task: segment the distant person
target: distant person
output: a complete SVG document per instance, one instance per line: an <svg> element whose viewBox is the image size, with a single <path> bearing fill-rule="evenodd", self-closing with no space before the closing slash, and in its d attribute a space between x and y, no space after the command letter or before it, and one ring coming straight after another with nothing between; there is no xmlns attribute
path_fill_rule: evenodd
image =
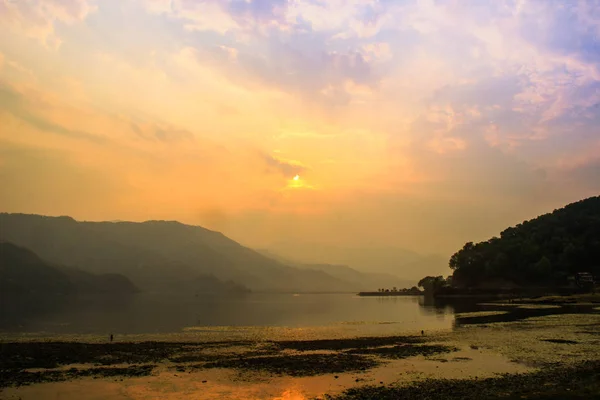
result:
<svg viewBox="0 0 600 400"><path fill-rule="evenodd" d="M114 337L112 333L110 335L110 342L113 342Z"/></svg>

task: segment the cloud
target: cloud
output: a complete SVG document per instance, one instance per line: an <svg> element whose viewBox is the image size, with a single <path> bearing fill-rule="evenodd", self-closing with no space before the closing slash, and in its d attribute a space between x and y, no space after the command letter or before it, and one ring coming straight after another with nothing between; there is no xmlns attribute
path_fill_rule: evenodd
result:
<svg viewBox="0 0 600 400"><path fill-rule="evenodd" d="M297 161L286 160L266 154L262 154L262 158L267 165L269 171L274 171L286 177L291 178L307 170L307 167Z"/></svg>
<svg viewBox="0 0 600 400"><path fill-rule="evenodd" d="M393 55L391 50L389 44L385 42L375 42L371 43L368 43L362 46L361 51L364 55L366 61L372 61L380 62L387 61L391 59Z"/></svg>
<svg viewBox="0 0 600 400"><path fill-rule="evenodd" d="M256 33L262 28L270 26L285 27L284 12L287 6L287 1L277 0L251 1L240 0L218 1L212 0L200 2L193 2L181 0L145 0L147 10L154 13L164 14L168 16L182 21L186 29L190 31L210 31L222 34L233 34L237 36L252 32Z"/></svg>
<svg viewBox="0 0 600 400"><path fill-rule="evenodd" d="M308 25L313 30L331 32L333 38L348 38L352 37L367 38L375 36L388 24L392 23L390 4L381 3L374 1L341 1L337 0L324 2L318 1L302 0L293 2L293 6L288 7L287 19L296 23L302 22Z"/></svg>
<svg viewBox="0 0 600 400"><path fill-rule="evenodd" d="M131 128L136 135L145 140L156 141L167 143L171 142L188 141L193 140L194 136L190 131L163 124L154 123L146 124L140 124L133 122L130 123Z"/></svg>
<svg viewBox="0 0 600 400"><path fill-rule="evenodd" d="M259 2L235 1L210 1L197 3L178 1L166 2L158 0L146 3L151 12L163 14L180 21L189 29L201 30L200 35L205 36L220 34L217 46L207 45L205 40L196 40L193 47L201 63L212 63L226 73L232 81L247 85L249 80L284 91L299 94L307 101L311 97L325 104L347 104L354 95L346 90L348 83L372 87L378 84L379 78L369 63L382 62L392 56L388 44L378 41L350 46L335 46L328 42L336 33L335 28L325 31L308 27L306 16L298 12L324 7L324 3L314 2L263 1ZM336 7L336 14L342 12L343 4L329 5L318 13L330 18L333 13L327 13L330 7ZM352 14L362 9L357 3L350 7ZM236 67L229 63L236 60Z"/></svg>
<svg viewBox="0 0 600 400"><path fill-rule="evenodd" d="M31 104L28 97L8 86L4 85L0 81L0 104L3 110L40 131L46 133L51 133L71 138L89 141L97 144L106 143L108 138L82 130L70 128L57 123L34 111L37 108ZM40 102L38 98L38 107Z"/></svg>
<svg viewBox="0 0 600 400"><path fill-rule="evenodd" d="M88 15L96 10L95 0L32 0L30 1L0 0L0 22L7 28L15 32L23 33L27 36L38 40L49 47L57 47L60 43L62 39L55 34L55 23L72 24L83 21Z"/></svg>

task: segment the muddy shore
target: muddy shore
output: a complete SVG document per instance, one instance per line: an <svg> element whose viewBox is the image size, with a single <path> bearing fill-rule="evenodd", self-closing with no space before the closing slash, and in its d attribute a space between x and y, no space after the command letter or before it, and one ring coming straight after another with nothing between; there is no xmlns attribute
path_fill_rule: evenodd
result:
<svg viewBox="0 0 600 400"><path fill-rule="evenodd" d="M162 398L212 398L221 396L248 399L422 399L530 398L534 399L585 398L600 398L600 313L597 307L571 307L518 304L494 305L494 311L457 314L458 323L453 330L418 335L309 340L252 340L209 342L144 341L140 342L91 343L44 340L3 341L0 345L0 399L50 399L60 392L61 398L144 398L158 395Z"/></svg>
<svg viewBox="0 0 600 400"><path fill-rule="evenodd" d="M354 371L364 371L383 364L385 359L403 359L420 355L429 356L456 351L454 347L437 344L427 344L424 338L405 336L344 339L334 340L245 342L183 343L159 342L125 343L20 342L0 343L0 388L46 382L54 382L82 377L123 377L148 376L160 363L180 372L187 372L215 368L228 368L244 372L257 371L278 375L301 376L311 376Z"/></svg>

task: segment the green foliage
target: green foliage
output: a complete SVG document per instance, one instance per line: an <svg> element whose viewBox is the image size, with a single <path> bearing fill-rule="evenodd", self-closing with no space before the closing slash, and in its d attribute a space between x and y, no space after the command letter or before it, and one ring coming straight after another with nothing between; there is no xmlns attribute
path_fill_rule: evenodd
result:
<svg viewBox="0 0 600 400"><path fill-rule="evenodd" d="M470 242L450 258L449 265L454 270L453 281L469 287L496 280L506 281L525 286L529 286L565 283L568 276L580 272L586 271L598 276L600 272L600 197L593 197L569 205L553 212L504 230L499 237L475 244Z"/></svg>

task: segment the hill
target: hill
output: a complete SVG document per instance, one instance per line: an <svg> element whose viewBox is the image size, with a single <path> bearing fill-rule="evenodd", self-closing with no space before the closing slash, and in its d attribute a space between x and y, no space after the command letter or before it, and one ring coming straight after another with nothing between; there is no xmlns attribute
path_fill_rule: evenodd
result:
<svg viewBox="0 0 600 400"><path fill-rule="evenodd" d="M83 271L76 268L53 265L43 260L30 250L4 241L0 243L0 289L3 294L20 295L39 294L44 296L49 295L70 295L78 293L87 294L107 293L112 294L129 294L134 293L138 290L126 276L115 274L108 274L98 275Z"/></svg>
<svg viewBox="0 0 600 400"><path fill-rule="evenodd" d="M0 218L0 238L31 249L45 259L54 263L76 266L92 273L119 273L129 277L141 290L162 292L167 291L174 292L195 291L198 279L210 275L221 281L231 281L257 291L352 291L356 289L352 284L336 278L324 272L291 267L243 246L219 233L197 226L192 226L172 221L149 221L141 223L127 222L79 222L69 217L50 217L35 215L1 213Z"/></svg>
<svg viewBox="0 0 600 400"><path fill-rule="evenodd" d="M452 256L449 265L454 270L453 283L463 286L480 286L493 283L514 284L522 286L551 285L560 285L566 283L568 277L578 272L590 272L596 276L600 275L600 197L592 197L566 206L551 213L546 214L504 230L499 237L493 237L487 241L474 244L470 242Z"/></svg>
<svg viewBox="0 0 600 400"><path fill-rule="evenodd" d="M138 290L126 277L116 274L96 275L73 268L55 266L45 261L29 250L7 242L0 242L0 321L4 321L23 317L33 314L52 310L82 295L101 295L119 296L132 294Z"/></svg>

